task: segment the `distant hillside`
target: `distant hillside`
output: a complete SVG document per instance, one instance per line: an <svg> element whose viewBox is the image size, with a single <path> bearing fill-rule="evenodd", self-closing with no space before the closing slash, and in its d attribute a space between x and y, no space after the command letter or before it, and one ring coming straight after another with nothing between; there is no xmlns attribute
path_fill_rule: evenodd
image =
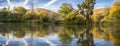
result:
<svg viewBox="0 0 120 46"><path fill-rule="evenodd" d="M33 10L37 12L41 11L45 11L49 14L47 15L52 18L58 16L59 14L55 12L45 9L41 8L38 8Z"/></svg>
<svg viewBox="0 0 120 46"><path fill-rule="evenodd" d="M120 6L120 2L115 2L114 1L113 6Z"/></svg>
<svg viewBox="0 0 120 46"><path fill-rule="evenodd" d="M48 17L52 19L53 18L57 18L55 17L59 16L59 14L55 12L45 9L41 8L37 8L33 10L35 14L39 14L39 12L43 12L44 11L48 13ZM26 12L29 13L31 13L31 11Z"/></svg>
<svg viewBox="0 0 120 46"><path fill-rule="evenodd" d="M102 13L103 12L105 8L101 8L100 9L96 9L95 8L94 13Z"/></svg>

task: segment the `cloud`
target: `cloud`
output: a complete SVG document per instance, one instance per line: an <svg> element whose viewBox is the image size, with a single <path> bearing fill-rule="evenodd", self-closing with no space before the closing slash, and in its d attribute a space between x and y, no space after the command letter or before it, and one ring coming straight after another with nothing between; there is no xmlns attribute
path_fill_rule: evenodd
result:
<svg viewBox="0 0 120 46"><path fill-rule="evenodd" d="M27 8L29 7L25 5L27 4L29 0L26 0L22 2L16 2L8 0L6 0L8 4L7 4L6 6L1 6L0 8L8 7L7 5L8 5L9 5L11 10L12 9L15 7L23 6L23 7ZM1 2L1 4L2 4L2 3Z"/></svg>
<svg viewBox="0 0 120 46"><path fill-rule="evenodd" d="M28 4L27 3L29 2L29 0L25 0L24 3L23 7L24 6Z"/></svg>
<svg viewBox="0 0 120 46"><path fill-rule="evenodd" d="M0 9L8 7L6 6L1 6Z"/></svg>
<svg viewBox="0 0 120 46"><path fill-rule="evenodd" d="M11 6L11 4L10 0L7 0L9 6L10 4Z"/></svg>
<svg viewBox="0 0 120 46"><path fill-rule="evenodd" d="M40 8L44 8L56 2L58 0L52 0L46 4L42 7Z"/></svg>

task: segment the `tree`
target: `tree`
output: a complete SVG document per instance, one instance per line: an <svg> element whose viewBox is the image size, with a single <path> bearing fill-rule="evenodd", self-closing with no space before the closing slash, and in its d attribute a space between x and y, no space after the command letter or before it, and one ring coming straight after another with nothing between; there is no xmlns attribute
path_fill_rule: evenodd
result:
<svg viewBox="0 0 120 46"><path fill-rule="evenodd" d="M0 10L0 16L7 16L7 8L3 8L1 9Z"/></svg>
<svg viewBox="0 0 120 46"><path fill-rule="evenodd" d="M1 10L0 8L0 12L6 12L7 10L7 8L2 8Z"/></svg>
<svg viewBox="0 0 120 46"><path fill-rule="evenodd" d="M3 21L8 19L8 12L7 8L3 8L1 9L0 10L0 21Z"/></svg>
<svg viewBox="0 0 120 46"><path fill-rule="evenodd" d="M103 23L107 22L111 22L111 23L115 22L119 22L120 16L120 2L114 2L112 7L110 8L105 8L103 13L104 17L104 20L103 18L101 22L105 22Z"/></svg>
<svg viewBox="0 0 120 46"><path fill-rule="evenodd" d="M120 18L120 4L115 4L117 5L114 4L110 11L110 13L109 17L112 19L114 19L119 20Z"/></svg>
<svg viewBox="0 0 120 46"><path fill-rule="evenodd" d="M74 12L71 12L65 16L67 18L64 18L65 23L70 24L83 24L85 20L83 16L77 14L76 11L72 11Z"/></svg>
<svg viewBox="0 0 120 46"><path fill-rule="evenodd" d="M60 12L62 14L61 18L62 17L61 19L63 19L63 23L70 24L83 24L85 21L84 17L80 15L79 16L78 10L74 10L71 4L65 3L63 3L59 10L59 14Z"/></svg>
<svg viewBox="0 0 120 46"><path fill-rule="evenodd" d="M72 10L73 12L73 8L72 5L67 3L63 3L58 12L62 14L63 15L65 15L71 12Z"/></svg>
<svg viewBox="0 0 120 46"><path fill-rule="evenodd" d="M97 13L95 13L93 17L92 15L92 18L93 22L99 22L99 16L101 16Z"/></svg>
<svg viewBox="0 0 120 46"><path fill-rule="evenodd" d="M67 14L68 14L74 10L71 4L65 3L64 2L58 11L61 15L61 20L62 18L64 22L65 21L66 23L67 18Z"/></svg>
<svg viewBox="0 0 120 46"><path fill-rule="evenodd" d="M14 12L17 13L22 14L22 15L26 13L28 11L24 8L22 7L18 7L14 9Z"/></svg>
<svg viewBox="0 0 120 46"><path fill-rule="evenodd" d="M22 7L16 7L18 8L14 8L13 11L12 15L10 16L9 17L13 20L17 21L21 21L22 20L22 16L28 11L24 8Z"/></svg>
<svg viewBox="0 0 120 46"><path fill-rule="evenodd" d="M88 43L87 42L88 46L94 46L93 42L94 44L93 40L93 36L91 32L90 31L92 27L92 21L90 17L92 17L90 16L94 14L93 13L95 2L97 0L85 0L80 4L78 4L79 11L79 15L80 14L86 17L86 24L85 29L86 27L85 33L84 33ZM83 41L84 41L84 40L83 39Z"/></svg>
<svg viewBox="0 0 120 46"><path fill-rule="evenodd" d="M88 23L91 22L90 16L93 15L93 11L95 3L96 0L85 0L81 3L83 4L78 4L78 6L80 14L86 16Z"/></svg>
<svg viewBox="0 0 120 46"><path fill-rule="evenodd" d="M104 7L103 14L105 16L109 16L110 12L110 8L106 7L105 9Z"/></svg>

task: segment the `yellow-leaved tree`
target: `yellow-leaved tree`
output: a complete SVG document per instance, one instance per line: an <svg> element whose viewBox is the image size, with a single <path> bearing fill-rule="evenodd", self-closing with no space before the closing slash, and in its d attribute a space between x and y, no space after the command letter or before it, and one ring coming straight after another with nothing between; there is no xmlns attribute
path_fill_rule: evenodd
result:
<svg viewBox="0 0 120 46"><path fill-rule="evenodd" d="M116 20L117 21L119 21L120 17L120 2L116 2L112 5L114 6L111 8L109 17L113 20L115 21ZM115 20L114 20L114 19L115 19Z"/></svg>

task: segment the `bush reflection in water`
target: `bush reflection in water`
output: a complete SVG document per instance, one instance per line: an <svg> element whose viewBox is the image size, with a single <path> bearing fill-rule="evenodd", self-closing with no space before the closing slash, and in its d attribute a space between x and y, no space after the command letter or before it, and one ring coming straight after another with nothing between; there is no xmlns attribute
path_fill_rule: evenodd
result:
<svg viewBox="0 0 120 46"><path fill-rule="evenodd" d="M120 28L119 28L120 26L115 26L111 25L113 26L97 25L86 26L78 25L80 26L76 25L62 25L46 24L24 24L16 23L18 24L11 23L8 23L4 24L0 24L0 46L4 45L7 46L119 46L120 44Z"/></svg>

